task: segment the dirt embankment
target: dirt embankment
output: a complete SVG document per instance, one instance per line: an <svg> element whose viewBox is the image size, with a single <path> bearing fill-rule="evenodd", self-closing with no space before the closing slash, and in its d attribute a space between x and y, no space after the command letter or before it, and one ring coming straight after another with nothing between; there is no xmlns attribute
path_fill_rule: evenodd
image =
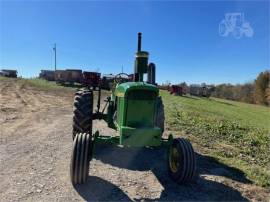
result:
<svg viewBox="0 0 270 202"><path fill-rule="evenodd" d="M76 188L72 187L69 178L69 165L72 142L71 137L73 92L40 91L17 80L0 80L0 195L0 201L47 201L104 200L114 201L123 200L153 200L158 201L177 200L198 200L202 201L225 200L241 201L242 200L265 201L269 200L267 190L253 185L247 180L242 172L238 170L219 163L207 156L199 152L201 148L196 148L198 163L198 177L197 182L189 185L177 185L171 181L167 174L166 167L166 153L165 148L157 149L149 149L123 148L115 146L97 146L96 155L90 166L90 175L86 184ZM111 134L111 130L107 129L105 124L94 122L95 128L100 129L104 133Z"/></svg>

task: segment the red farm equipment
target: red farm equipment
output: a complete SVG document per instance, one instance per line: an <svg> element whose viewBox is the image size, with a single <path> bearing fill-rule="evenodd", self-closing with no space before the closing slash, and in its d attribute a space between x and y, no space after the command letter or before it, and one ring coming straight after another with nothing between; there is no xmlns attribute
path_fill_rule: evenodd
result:
<svg viewBox="0 0 270 202"><path fill-rule="evenodd" d="M89 87L93 87L93 89L97 89L95 88L98 87L100 83L101 74L96 72L90 72L84 71L83 74L83 84Z"/></svg>
<svg viewBox="0 0 270 202"><path fill-rule="evenodd" d="M183 94L183 87L175 85L171 85L169 89L170 94L172 94L178 96L182 96Z"/></svg>

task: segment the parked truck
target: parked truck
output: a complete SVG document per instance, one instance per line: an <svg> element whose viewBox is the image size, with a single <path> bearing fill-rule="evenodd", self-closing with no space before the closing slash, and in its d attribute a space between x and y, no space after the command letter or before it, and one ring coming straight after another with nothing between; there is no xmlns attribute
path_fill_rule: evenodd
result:
<svg viewBox="0 0 270 202"><path fill-rule="evenodd" d="M9 77L13 78L17 78L17 70L3 69L0 71L0 76Z"/></svg>
<svg viewBox="0 0 270 202"><path fill-rule="evenodd" d="M210 89L205 85L191 84L193 85L190 85L189 89L190 95L196 96L209 97L210 97L211 93Z"/></svg>

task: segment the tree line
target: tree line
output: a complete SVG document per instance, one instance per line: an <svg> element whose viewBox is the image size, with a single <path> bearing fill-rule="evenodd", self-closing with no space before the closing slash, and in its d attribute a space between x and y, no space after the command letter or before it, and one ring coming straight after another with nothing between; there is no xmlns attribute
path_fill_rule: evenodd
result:
<svg viewBox="0 0 270 202"><path fill-rule="evenodd" d="M242 84L233 85L231 84L222 84L216 85L211 95L211 96L221 98L227 99L244 102L256 104L260 104L269 106L270 104L270 86L269 82L270 78L270 71L266 70L268 71L261 72L254 81L248 83Z"/></svg>

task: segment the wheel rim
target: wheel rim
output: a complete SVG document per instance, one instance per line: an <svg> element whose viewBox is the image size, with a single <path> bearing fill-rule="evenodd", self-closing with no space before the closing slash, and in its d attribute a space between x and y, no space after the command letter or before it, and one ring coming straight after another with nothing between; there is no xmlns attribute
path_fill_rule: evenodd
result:
<svg viewBox="0 0 270 202"><path fill-rule="evenodd" d="M179 158L180 154L179 153L177 149L177 148L172 146L170 149L169 158L169 163L171 171L175 173L178 171L179 163L180 165Z"/></svg>

